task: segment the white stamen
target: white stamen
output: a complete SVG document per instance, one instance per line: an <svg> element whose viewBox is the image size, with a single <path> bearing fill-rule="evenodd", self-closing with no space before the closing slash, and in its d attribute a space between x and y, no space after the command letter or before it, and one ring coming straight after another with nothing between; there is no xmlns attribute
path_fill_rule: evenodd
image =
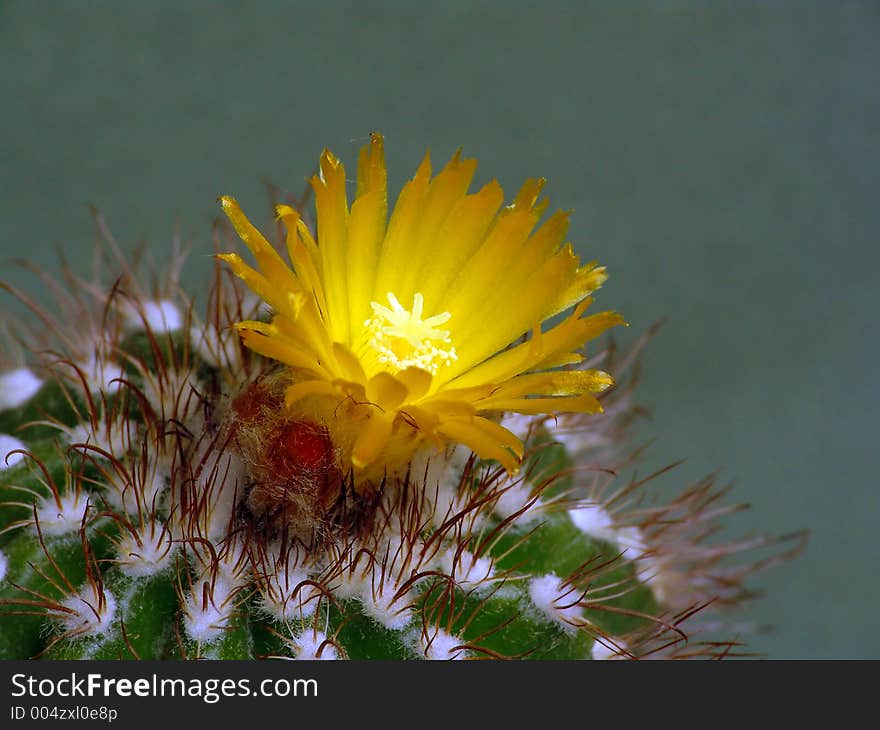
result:
<svg viewBox="0 0 880 730"><path fill-rule="evenodd" d="M364 325L372 334L370 344L377 353L379 361L399 371L413 366L435 375L440 367L447 365L458 359L449 331L436 328L449 321L451 315L448 311L423 320L424 299L421 293L414 294L412 311L406 311L392 291L387 296L391 309L376 302L369 303L375 316L365 321Z"/></svg>

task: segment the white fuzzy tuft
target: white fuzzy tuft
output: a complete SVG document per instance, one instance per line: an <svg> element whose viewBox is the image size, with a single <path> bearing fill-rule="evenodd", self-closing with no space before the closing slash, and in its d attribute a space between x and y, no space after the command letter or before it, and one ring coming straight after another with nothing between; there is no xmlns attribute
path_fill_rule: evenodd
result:
<svg viewBox="0 0 880 730"><path fill-rule="evenodd" d="M466 592L489 584L494 574L493 561L488 557L478 557L467 551L458 552L451 548L438 556L438 564L441 570L452 578Z"/></svg>
<svg viewBox="0 0 880 730"><path fill-rule="evenodd" d="M500 425L508 430L518 438L523 441L527 439L535 425L541 422L542 417L537 417L510 412L505 414L501 421Z"/></svg>
<svg viewBox="0 0 880 730"><path fill-rule="evenodd" d="M569 517L577 528L588 536L607 541L615 542L615 534L614 521L611 515L599 503L585 503L578 507L568 511Z"/></svg>
<svg viewBox="0 0 880 730"><path fill-rule="evenodd" d="M636 563L636 578L647 585L652 591L656 599L660 604L669 605L673 603L676 595L687 595L687 589L682 586L683 576L671 566L669 557L649 554L640 557Z"/></svg>
<svg viewBox="0 0 880 730"><path fill-rule="evenodd" d="M147 328L155 334L163 334L178 331L183 325L183 317L180 310L175 303L169 300L149 300L141 303L140 309L132 305L125 307L125 322L128 329L141 330Z"/></svg>
<svg viewBox="0 0 880 730"><path fill-rule="evenodd" d="M625 652L627 648L625 644L619 640L615 640L611 646L600 642L597 638L594 642L591 648L591 659L596 660L618 659L625 658ZM620 648L614 648L615 645Z"/></svg>
<svg viewBox="0 0 880 730"><path fill-rule="evenodd" d="M261 607L277 621L302 620L313 615L317 609L324 592L315 585L306 582L312 577L303 565L298 564L296 552L286 550L277 555L270 563L267 577L261 586Z"/></svg>
<svg viewBox="0 0 880 730"><path fill-rule="evenodd" d="M199 395L199 383L194 373L187 370L167 368L161 375L148 374L142 387L142 391L153 409L163 420L174 419L185 423L197 410L200 402Z"/></svg>
<svg viewBox="0 0 880 730"><path fill-rule="evenodd" d="M216 607L211 601L205 608L201 604L201 599L194 601L192 595L187 599L185 608L186 612L184 624L187 635L197 642L209 644L218 639L229 626L231 617L229 612Z"/></svg>
<svg viewBox="0 0 880 730"><path fill-rule="evenodd" d="M335 660L339 658L338 652L335 646L331 643L326 643L327 637L325 633L318 631L304 631L301 635L296 637L295 658L303 660Z"/></svg>
<svg viewBox="0 0 880 730"><path fill-rule="evenodd" d="M522 510L512 523L521 527L525 527L533 523L542 516L541 510L542 504L540 500L533 497L530 489L525 483L514 483L504 488L497 501L494 510L497 516L503 519L508 519Z"/></svg>
<svg viewBox="0 0 880 730"><path fill-rule="evenodd" d="M591 537L609 542L615 545L627 559L634 560L641 558L647 552L647 547L641 531L637 526L616 526L613 518L610 513L597 503L585 503L578 507L569 511L569 517L579 530Z"/></svg>
<svg viewBox="0 0 880 730"><path fill-rule="evenodd" d="M424 453L416 455L411 468L412 474L425 475L425 497L432 511L431 520L433 526L438 528L451 518L464 512L468 505L468 498L460 489L461 478L471 452L459 445L440 455ZM476 529L484 520L483 515L471 509L467 517L468 523Z"/></svg>
<svg viewBox="0 0 880 730"><path fill-rule="evenodd" d="M163 525L157 522L152 522L136 530L137 537L125 530L117 546L117 561L123 573L133 577L141 577L158 574L169 565L173 552L174 547L168 530L163 529Z"/></svg>
<svg viewBox="0 0 880 730"><path fill-rule="evenodd" d="M411 604L413 599L412 593L406 592L395 598L398 588L392 580L379 578L379 570L375 570L373 583L367 581L359 594L363 605L364 612L384 627L393 630L399 630L404 628L410 623L412 616Z"/></svg>
<svg viewBox="0 0 880 730"><path fill-rule="evenodd" d="M25 403L33 397L42 386L42 381L30 370L25 367L0 374L0 411L17 407Z"/></svg>
<svg viewBox="0 0 880 730"><path fill-rule="evenodd" d="M197 582L194 588L194 593L189 594L184 601L184 626L187 634L194 640L203 644L209 644L220 638L225 630L229 628L235 609L235 597L239 587L228 583L220 575ZM203 592L204 581L212 586L206 601Z"/></svg>
<svg viewBox="0 0 880 730"><path fill-rule="evenodd" d="M323 592L311 584L302 584L310 578L306 573L286 573L281 576L273 576L271 582L275 585L262 593L261 605L264 610L277 621L288 621L307 618L314 615Z"/></svg>
<svg viewBox="0 0 880 730"><path fill-rule="evenodd" d="M18 451L26 449L26 445L18 439L9 435L0 433L0 471L12 468L23 461L26 456Z"/></svg>
<svg viewBox="0 0 880 730"><path fill-rule="evenodd" d="M242 366L241 352L237 334L232 330L220 332L212 325L192 326L189 331L191 345L195 353L207 364L215 368L238 372Z"/></svg>
<svg viewBox="0 0 880 730"><path fill-rule="evenodd" d="M132 469L131 475L124 475L114 474L107 478L106 500L117 510L134 515L151 512L158 506L162 506L162 497L171 478L166 466L157 461L148 465L146 470L142 472L138 465Z"/></svg>
<svg viewBox="0 0 880 730"><path fill-rule="evenodd" d="M78 593L63 600L62 605L73 613L59 612L58 616L64 628L81 636L92 636L106 634L109 630L116 614L116 600L112 593L104 587L103 592L103 602L100 601L100 596L96 595L96 588L91 585L86 585Z"/></svg>
<svg viewBox="0 0 880 730"><path fill-rule="evenodd" d="M75 491L70 493L61 494L57 503L54 496L43 498L36 511L36 515L42 535L57 536L79 532L89 506L88 495L82 491Z"/></svg>
<svg viewBox="0 0 880 730"><path fill-rule="evenodd" d="M6 576L8 572L8 559L6 555L0 550L0 583L2 583Z"/></svg>
<svg viewBox="0 0 880 730"><path fill-rule="evenodd" d="M575 626L583 623L582 609L577 605L569 605L577 599L578 595L574 590L567 588L559 577L552 573L530 579L528 586L528 591L532 604L545 616L567 630L574 630Z"/></svg>
<svg viewBox="0 0 880 730"><path fill-rule="evenodd" d="M101 421L95 429L90 422L84 422L71 427L65 427L65 434L69 444L86 444L92 448L89 453L97 457L102 457L96 449L116 457L120 457L130 450L131 437L136 430L135 424L124 418L118 418L111 421Z"/></svg>
<svg viewBox="0 0 880 730"><path fill-rule="evenodd" d="M197 565L201 567L203 575L209 575L214 574L227 585L236 588L244 587L252 578L250 554L242 541L237 539L229 539L220 541L216 540L212 543L213 551L208 549L206 545L197 541L187 548Z"/></svg>
<svg viewBox="0 0 880 730"><path fill-rule="evenodd" d="M614 542L626 558L632 560L637 560L643 558L648 549L641 530L636 525L617 528Z"/></svg>
<svg viewBox="0 0 880 730"><path fill-rule="evenodd" d="M460 493L457 482L453 485L440 483L435 492L427 496L436 498L433 505L432 522L434 527L439 528L447 521L465 512L468 506L468 499ZM480 525L484 518L478 512L471 510L466 519L476 527Z"/></svg>
<svg viewBox="0 0 880 730"><path fill-rule="evenodd" d="M369 590L369 572L365 575L356 568L350 570L346 570L339 575L335 577L329 586L335 598L339 600L357 599L359 600L362 593L365 589Z"/></svg>
<svg viewBox="0 0 880 730"><path fill-rule="evenodd" d="M582 427L566 428L562 426L551 430L553 440L563 445L570 454L575 455L609 446L613 442L607 435L599 431L592 431Z"/></svg>
<svg viewBox="0 0 880 730"><path fill-rule="evenodd" d="M459 660L468 658L468 652L461 647L466 641L437 628L434 633L427 637L421 632L419 638L420 648L426 659L431 660Z"/></svg>
<svg viewBox="0 0 880 730"><path fill-rule="evenodd" d="M198 449L192 460L194 464L203 464L196 477L195 493L204 496L200 504L202 512L197 517L197 523L201 536L219 544L226 540L235 510L242 496L242 488L246 481L244 464L232 450L214 447L210 444L206 444Z"/></svg>
<svg viewBox="0 0 880 730"><path fill-rule="evenodd" d="M117 392L122 385L120 380L124 375L122 368L112 362L93 356L90 359L76 363L77 367L83 376L90 393L97 395L102 392L109 394Z"/></svg>

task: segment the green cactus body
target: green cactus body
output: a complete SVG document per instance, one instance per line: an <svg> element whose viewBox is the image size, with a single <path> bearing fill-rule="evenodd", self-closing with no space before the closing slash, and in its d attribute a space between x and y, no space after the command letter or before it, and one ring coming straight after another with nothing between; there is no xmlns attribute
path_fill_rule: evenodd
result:
<svg viewBox="0 0 880 730"><path fill-rule="evenodd" d="M123 261L111 288L67 274L51 342L32 338L30 363L0 361L0 658L32 657L114 659L212 658L433 659L497 658L562 659L716 656L734 653L737 643L717 636L718 619L704 623L705 607L735 606L750 595L741 583L755 570L774 562L737 559L749 549L774 548L778 560L798 549L767 538L728 544L709 541L725 510L711 481L700 482L666 503L646 501L646 482L625 483L628 427L640 411L631 400L637 350L621 360L612 346L589 362L615 373L616 386L599 370L531 371L580 363L584 356L569 350L621 320L609 312L581 319L586 305L530 345L513 345L488 363L498 371L520 357L526 373L489 388L470 386L425 401L427 383L460 357L444 327L450 313L422 319L423 294L416 292L410 312L388 293L389 307L375 303L365 325L370 368L394 367L371 378L338 341L326 355L351 381L323 373L323 359L269 336L308 335L319 351L325 335L311 327L326 314L297 289L301 284L229 199L223 199L228 215L267 272L264 278L232 255L221 257L277 311L271 323L238 282L218 271L202 320L177 284L175 263L160 289L147 296L138 273ZM497 193L492 187L442 214L463 216L456 234L485 237L485 251L497 249L499 230L524 240L543 208L535 204L541 183L531 180L493 229L474 212ZM330 303L331 262L319 271L310 257L318 251L302 221L283 205L278 214L298 237L286 241L299 275ZM374 137L357 179L364 201L352 208L352 221L363 221L385 183L380 138ZM604 281L604 271L592 265L573 269L566 249L550 256L566 277L556 312ZM561 218L553 218L511 274L529 280L530 267L565 234ZM345 176L326 155L316 185L319 217L328 211L325 188ZM437 180L459 196L473 170L457 157ZM275 298L268 273L292 288L289 297ZM296 377L307 365L327 379ZM240 341L232 327L242 320L249 330ZM340 419L332 429L314 414ZM291 371L275 361L285 357L297 364ZM474 261L490 260L481 248Z"/></svg>

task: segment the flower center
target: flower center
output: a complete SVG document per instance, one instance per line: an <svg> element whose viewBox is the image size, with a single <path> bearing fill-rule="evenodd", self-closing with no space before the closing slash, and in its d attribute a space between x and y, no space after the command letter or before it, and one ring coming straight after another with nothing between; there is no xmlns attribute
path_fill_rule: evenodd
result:
<svg viewBox="0 0 880 730"><path fill-rule="evenodd" d="M388 365L399 371L411 367L417 367L435 375L441 366L447 365L458 358L455 349L451 344L449 331L436 328L449 321L451 315L448 311L423 320L424 299L421 293L414 293L412 310L406 310L391 291L387 295L390 308L373 301L371 305L374 317L364 322L371 335L370 345L377 352L379 361Z"/></svg>

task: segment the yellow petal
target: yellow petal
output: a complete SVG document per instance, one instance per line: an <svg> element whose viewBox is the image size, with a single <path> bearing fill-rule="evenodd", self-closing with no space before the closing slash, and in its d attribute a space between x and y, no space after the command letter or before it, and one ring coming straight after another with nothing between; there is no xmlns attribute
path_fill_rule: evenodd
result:
<svg viewBox="0 0 880 730"><path fill-rule="evenodd" d="M384 137L378 133L372 133L368 144L361 148L358 161L356 198L373 191L386 189L387 179L384 155Z"/></svg>
<svg viewBox="0 0 880 730"><path fill-rule="evenodd" d="M297 277L301 283L303 291L312 293L320 311L326 311L326 305L320 271L320 263L319 254L307 228L297 212L289 206L279 205L276 209L277 218L284 223L286 230L286 243L289 257ZM304 238L305 233L309 243Z"/></svg>
<svg viewBox="0 0 880 730"><path fill-rule="evenodd" d="M316 360L312 354L278 338L266 336L255 331L246 329L239 332L244 345L255 352L266 357L286 364L292 367L311 371L317 375L327 377L328 373Z"/></svg>
<svg viewBox="0 0 880 730"><path fill-rule="evenodd" d="M585 317L581 316L590 304L591 300L584 300L575 309L573 313L559 324L529 341L503 351L448 383L447 387L467 388L485 382L501 383L523 372L549 367L549 363L577 356L576 350L608 329L624 322L622 316L614 312L603 312ZM540 346L536 346L536 341L540 341Z"/></svg>
<svg viewBox="0 0 880 730"><path fill-rule="evenodd" d="M501 188L494 180L475 194L467 195L476 164L457 153L433 180L429 155L400 195L386 229L387 186L382 137L374 134L359 155L355 200L349 212L344 167L328 150L320 160L320 173L312 179L316 200L319 244L295 210L279 205L278 217L286 225L289 268L229 198L223 207L258 262L259 272L233 255L224 257L232 269L275 310L272 322L245 322L239 327L244 343L258 353L289 365L293 382L285 398L302 415L325 421L363 479L373 479L387 468L404 470L418 444L460 442L485 458L496 459L512 472L518 470L523 444L492 418L505 411L533 414L600 411L595 395L611 385L611 377L598 371L558 370L583 360L584 343L624 320L611 311L585 317L590 293L605 281L605 269L592 262L582 265L566 239L568 213L557 213L538 225L548 203L540 199L544 179L528 179L505 209ZM444 357L435 374L415 368L397 369L409 359L390 357L388 348L426 350L437 341ZM380 331L381 321L373 321L373 301L395 306L393 327ZM548 318L573 307L573 311L556 325L543 329ZM400 342L386 343L381 337L397 337Z"/></svg>
<svg viewBox="0 0 880 730"><path fill-rule="evenodd" d="M345 346L338 342L334 342L332 346L333 354L340 369L341 377L346 380L358 383L366 383L366 376L359 359Z"/></svg>
<svg viewBox="0 0 880 730"><path fill-rule="evenodd" d="M228 254L217 254L217 258L226 262L230 267L235 275L242 279L247 286L277 312L289 312L289 302L287 298L287 290L277 288L264 276L246 264L237 254L230 253Z"/></svg>
<svg viewBox="0 0 880 730"><path fill-rule="evenodd" d="M353 448L352 457L353 466L357 469L362 469L370 465L378 456L388 442L392 432L393 417L377 411L361 427Z"/></svg>
<svg viewBox="0 0 880 730"><path fill-rule="evenodd" d="M476 193L460 199L443 224L432 245L430 258L423 261L418 277L418 289L424 296L426 302L435 304L438 308L443 309L444 296L451 283L484 240L504 200L504 193L497 181L493 180Z"/></svg>
<svg viewBox="0 0 880 730"><path fill-rule="evenodd" d="M333 339L342 342L348 342L350 325L348 304L347 245L348 207L345 186L345 170L340 160L325 149L320 161L319 174L311 179L316 204L319 247L328 310L325 314Z"/></svg>
<svg viewBox="0 0 880 730"><path fill-rule="evenodd" d="M565 288L547 311L547 316L550 317L571 307L602 286L607 279L607 271L605 267L598 266L593 262L578 269L570 284Z"/></svg>
<svg viewBox="0 0 880 730"><path fill-rule="evenodd" d="M400 273L413 263L412 237L424 199L429 187L431 171L430 155L426 154L414 177L403 188L393 211L381 249L373 292L372 301L384 302L388 291L397 293Z"/></svg>
<svg viewBox="0 0 880 730"><path fill-rule="evenodd" d="M487 296L478 314L470 318L467 334L459 334L459 348L463 351L467 350L469 357L478 363L523 335L529 324L547 319L561 288L566 289L577 271L578 261L570 246L566 246L545 262L538 269L527 273L521 281L506 277L494 288L491 298Z"/></svg>
<svg viewBox="0 0 880 730"><path fill-rule="evenodd" d="M293 292L302 290L302 286L293 273L281 258L275 249L251 223L241 210L236 200L228 195L220 198L222 207L241 239L251 251L256 259L264 276L271 282L274 288Z"/></svg>
<svg viewBox="0 0 880 730"><path fill-rule="evenodd" d="M500 399L491 401L489 410L504 412L513 412L528 415L563 413L601 413L603 409L600 403L594 396L587 394L577 396L546 398L522 398Z"/></svg>
<svg viewBox="0 0 880 730"><path fill-rule="evenodd" d="M387 210L387 188L382 135L372 134L370 143L362 148L359 159L357 196L352 206L348 227L348 272L347 276L350 317L350 330L352 337L363 328L363 323L371 314L370 304L372 298L380 249L385 233Z"/></svg>
<svg viewBox="0 0 880 730"><path fill-rule="evenodd" d="M454 377L516 339L532 323L533 317L513 321L516 305L523 306L523 291L513 303L506 296L503 305L497 294L500 287L505 287L505 270L510 260L517 255L535 222L528 211L506 209L501 214L483 244L466 263L444 296L444 307L452 316L449 327L460 358L443 372L448 379ZM499 322L486 314L490 306L493 310L502 309L503 317ZM498 327L504 327L503 334Z"/></svg>
<svg viewBox="0 0 880 730"><path fill-rule="evenodd" d="M548 362L563 352L570 352L581 348L585 342L595 339L612 327L627 324L620 313L609 311L602 312L581 318L579 315L590 301L586 300L575 308L573 316L545 333L544 357L533 365L530 369L540 369L546 367Z"/></svg>
<svg viewBox="0 0 880 730"><path fill-rule="evenodd" d="M309 380L296 383L288 387L285 392L285 404L287 408L291 408L301 400L309 396L318 395L338 397L340 396L338 389L333 385L325 380Z"/></svg>
<svg viewBox="0 0 880 730"><path fill-rule="evenodd" d="M602 392L613 384L613 380L609 374L598 370L573 370L571 371L558 371L520 375L507 381L494 392L491 397L481 402L481 406L496 399L520 397L529 395L566 396Z"/></svg>
<svg viewBox="0 0 880 730"><path fill-rule="evenodd" d="M437 430L444 435L466 446L483 459L492 459L498 461L510 473L515 473L519 470L520 460L508 449L495 438L493 433L489 433L477 422L479 417L469 421L448 419L441 422ZM479 421L485 422L486 418Z"/></svg>
<svg viewBox="0 0 880 730"><path fill-rule="evenodd" d="M332 348L326 336L315 336L316 329L312 309L311 302L307 299L297 318L293 319L283 315L276 315L272 320L272 325L275 330L276 335L313 354L317 361L327 364L332 360Z"/></svg>
<svg viewBox="0 0 880 730"><path fill-rule="evenodd" d="M366 393L368 400L376 405L385 412L394 411L403 403L407 396L407 388L399 379L386 372L380 372L373 376L367 384Z"/></svg>
<svg viewBox="0 0 880 730"><path fill-rule="evenodd" d="M415 293L421 291L421 286L427 275L433 277L437 236L444 222L466 193L476 169L476 159L461 159L460 149L431 182L428 190L424 197L417 220L408 242L407 261L395 278L395 287L391 289L401 301L410 301ZM429 306L439 304L428 300ZM438 308L437 313L444 310Z"/></svg>
<svg viewBox="0 0 880 730"><path fill-rule="evenodd" d="M456 418L469 418L477 413L474 403L469 400L447 400L438 398L424 401L419 405L423 410L431 414L438 419L442 419L451 417Z"/></svg>
<svg viewBox="0 0 880 730"><path fill-rule="evenodd" d="M433 379L431 373L416 367L410 367L396 374L396 376L406 387L409 394L409 401L416 401L422 398L430 389Z"/></svg>
<svg viewBox="0 0 880 730"><path fill-rule="evenodd" d="M353 205L349 222L348 245L348 292L350 312L350 331L353 335L363 330L364 321L371 317L371 304L381 244L385 234L386 212L386 194L384 189L371 191L358 198Z"/></svg>

